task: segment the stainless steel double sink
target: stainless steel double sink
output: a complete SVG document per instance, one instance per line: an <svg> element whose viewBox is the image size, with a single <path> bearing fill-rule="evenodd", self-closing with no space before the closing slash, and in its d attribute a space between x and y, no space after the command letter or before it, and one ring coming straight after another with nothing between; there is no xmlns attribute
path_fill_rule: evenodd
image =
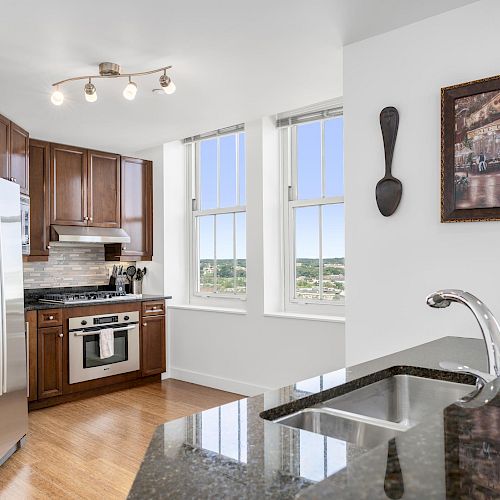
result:
<svg viewBox="0 0 500 500"><path fill-rule="evenodd" d="M320 403L303 409L290 415L283 416L274 420L282 425L314 432L348 442L366 450L379 445L422 422L426 416L438 412L472 392L475 387L468 384L428 378L411 374L395 374Z"/></svg>

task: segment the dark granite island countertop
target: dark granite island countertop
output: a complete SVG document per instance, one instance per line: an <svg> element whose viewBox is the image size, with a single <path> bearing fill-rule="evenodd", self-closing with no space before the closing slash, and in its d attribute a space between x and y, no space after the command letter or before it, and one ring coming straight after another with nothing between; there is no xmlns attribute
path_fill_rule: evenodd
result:
<svg viewBox="0 0 500 500"><path fill-rule="evenodd" d="M406 498L410 499L500 498L500 396L495 396L500 389L500 379L486 386L481 394L491 395L487 404L472 409L453 404L443 411L429 415L423 422L393 439L367 451L336 439L284 426L262 418L261 414L284 404L290 404L298 410L304 407L304 399L322 390L334 395L346 383L392 367L410 366L437 369L441 360L455 360L484 371L487 365L484 341L477 339L447 337L366 363L320 376L258 396L245 399L161 425L156 430L129 495L130 500L164 498L184 499L207 498L237 498L364 499Z"/></svg>

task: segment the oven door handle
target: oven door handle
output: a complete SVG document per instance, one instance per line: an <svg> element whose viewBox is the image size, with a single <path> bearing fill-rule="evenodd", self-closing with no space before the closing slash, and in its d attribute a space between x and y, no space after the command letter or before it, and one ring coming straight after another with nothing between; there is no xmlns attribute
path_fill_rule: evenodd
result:
<svg viewBox="0 0 500 500"><path fill-rule="evenodd" d="M72 331L69 333L73 333L75 337L76 336L96 335L100 333L100 330L88 331L81 330L79 331ZM127 331L132 330L138 327L138 323L124 327L118 328L113 328L114 332Z"/></svg>

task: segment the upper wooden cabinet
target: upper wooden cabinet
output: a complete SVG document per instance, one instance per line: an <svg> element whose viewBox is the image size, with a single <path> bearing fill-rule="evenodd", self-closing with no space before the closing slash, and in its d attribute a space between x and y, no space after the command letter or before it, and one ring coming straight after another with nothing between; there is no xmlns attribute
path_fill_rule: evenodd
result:
<svg viewBox="0 0 500 500"><path fill-rule="evenodd" d="M10 124L10 120L0 115L0 177L6 179L10 180Z"/></svg>
<svg viewBox="0 0 500 500"><path fill-rule="evenodd" d="M30 201L30 255L27 260L46 260L49 254L50 222L49 192L50 176L50 143L31 139L29 142L29 153L30 157L29 168L29 177L31 180L29 189Z"/></svg>
<svg viewBox="0 0 500 500"><path fill-rule="evenodd" d="M120 156L118 155L93 151L88 151L88 199L89 221L90 225L102 227L120 227Z"/></svg>
<svg viewBox="0 0 500 500"><path fill-rule="evenodd" d="M120 227L120 156L112 154L86 150L79 147L51 144L50 177L50 218L51 224L108 227Z"/></svg>
<svg viewBox="0 0 500 500"><path fill-rule="evenodd" d="M121 227L127 232L131 239L129 244L121 244L106 245L106 260L136 260L147 261L152 259L153 247L153 230L152 226L153 220L152 167L152 161L127 157L121 157Z"/></svg>
<svg viewBox="0 0 500 500"><path fill-rule="evenodd" d="M29 188L29 136L28 132L6 118L0 115L0 177L19 184L21 193L28 194Z"/></svg>
<svg viewBox="0 0 500 500"><path fill-rule="evenodd" d="M11 121L10 134L10 174L13 182L19 184L21 193L25 194L29 194L29 133Z"/></svg>
<svg viewBox="0 0 500 500"><path fill-rule="evenodd" d="M51 144L50 173L50 216L51 224L86 226L88 221L87 210L87 150L80 148L55 144Z"/></svg>

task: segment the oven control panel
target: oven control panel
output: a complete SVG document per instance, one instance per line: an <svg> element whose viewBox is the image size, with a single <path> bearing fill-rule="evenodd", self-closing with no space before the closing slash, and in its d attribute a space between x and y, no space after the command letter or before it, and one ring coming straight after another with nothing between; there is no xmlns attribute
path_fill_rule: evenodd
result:
<svg viewBox="0 0 500 500"><path fill-rule="evenodd" d="M131 311L122 313L98 315L93 316L77 317L69 318L69 330L75 330L85 328L97 327L106 325L107 326L125 323L139 323L139 311Z"/></svg>

